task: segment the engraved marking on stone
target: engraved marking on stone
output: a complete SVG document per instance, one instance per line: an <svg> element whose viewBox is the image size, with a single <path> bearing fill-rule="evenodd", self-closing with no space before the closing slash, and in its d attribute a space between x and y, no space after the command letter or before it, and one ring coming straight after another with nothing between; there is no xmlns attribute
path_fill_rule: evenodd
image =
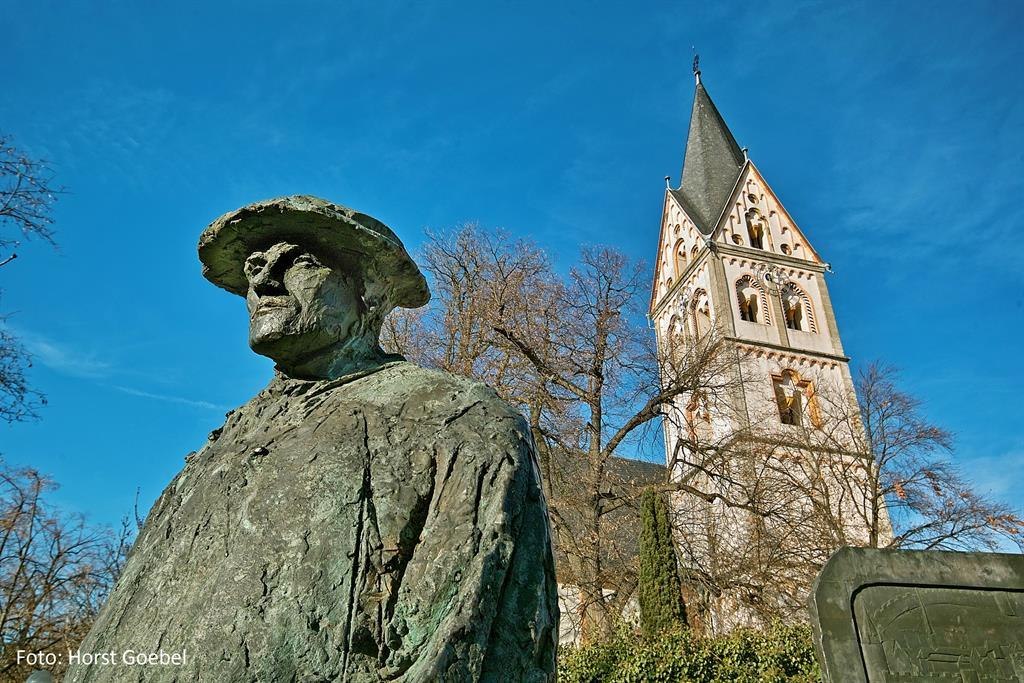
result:
<svg viewBox="0 0 1024 683"><path fill-rule="evenodd" d="M870 669L886 673L884 680L898 683L923 680L982 681L1024 681L1024 606L1024 591L1016 592L960 588L877 585L864 588L855 595L853 605L862 654Z"/></svg>

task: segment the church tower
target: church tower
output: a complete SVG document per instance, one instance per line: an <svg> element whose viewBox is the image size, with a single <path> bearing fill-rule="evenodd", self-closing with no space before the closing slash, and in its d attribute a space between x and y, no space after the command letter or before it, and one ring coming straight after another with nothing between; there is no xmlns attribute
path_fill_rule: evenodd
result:
<svg viewBox="0 0 1024 683"><path fill-rule="evenodd" d="M663 355L674 345L688 346L712 335L736 360L729 389L718 397L683 395L665 419L666 462L674 479L698 482L697 488L715 489L714 467L696 453L702 443L716 445L706 453L726 453L736 434L747 434L777 455L779 444L793 443L791 450L806 453L809 432L848 433L840 442L862 443L855 392L824 276L831 270L727 127L695 70L696 86L679 187L666 187L649 315ZM722 561L709 556L732 544L740 552L748 552L760 523L738 509L725 510L720 503L717 517L714 504L683 511L696 522L698 534L706 534L703 550L681 550L683 563L722 565ZM716 630L753 621L744 610L761 597L749 591L707 607ZM724 464L720 481L759 476L763 458L747 448L748 462ZM804 510L822 504L812 496L794 494L792 504ZM845 425L829 425L839 404ZM739 565L755 565L762 559L748 556L735 562ZM844 458L835 441L824 447ZM827 390L831 410L825 410L820 400ZM743 579L736 584L756 584L756 579ZM791 538L805 532L789 531Z"/></svg>

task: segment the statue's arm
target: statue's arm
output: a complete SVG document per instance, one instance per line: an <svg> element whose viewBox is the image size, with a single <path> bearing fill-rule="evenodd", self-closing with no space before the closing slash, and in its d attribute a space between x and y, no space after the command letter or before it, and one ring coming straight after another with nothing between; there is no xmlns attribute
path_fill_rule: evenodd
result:
<svg viewBox="0 0 1024 683"><path fill-rule="evenodd" d="M394 648L388 658L389 669L407 680L552 680L558 628L557 600L546 507L541 488L533 443L524 421L502 405L502 410L489 410L485 402L468 411L446 426L436 451L436 476L423 531L404 573L389 632Z"/></svg>

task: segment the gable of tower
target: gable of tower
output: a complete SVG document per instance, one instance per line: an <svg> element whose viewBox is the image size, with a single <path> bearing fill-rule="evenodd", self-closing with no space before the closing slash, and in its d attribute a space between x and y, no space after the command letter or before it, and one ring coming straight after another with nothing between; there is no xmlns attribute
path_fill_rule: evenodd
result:
<svg viewBox="0 0 1024 683"><path fill-rule="evenodd" d="M711 235L745 164L745 154L738 144L700 81L699 71L694 71L697 79L679 188L667 188L663 205L662 224L650 305L651 314L688 268L705 247L705 237Z"/></svg>
<svg viewBox="0 0 1024 683"><path fill-rule="evenodd" d="M758 248L768 252L816 263L823 262L803 232L796 224L753 163L748 161L743 170L712 239L719 243Z"/></svg>
<svg viewBox="0 0 1024 683"><path fill-rule="evenodd" d="M666 191L664 199L658 250L655 266L649 310L653 311L660 300L671 290L705 245L704 238L695 222L671 191Z"/></svg>

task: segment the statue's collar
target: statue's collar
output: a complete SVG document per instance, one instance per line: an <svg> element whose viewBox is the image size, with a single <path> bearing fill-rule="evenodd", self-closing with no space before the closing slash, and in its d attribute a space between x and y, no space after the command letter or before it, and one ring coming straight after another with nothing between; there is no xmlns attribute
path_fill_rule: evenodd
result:
<svg viewBox="0 0 1024 683"><path fill-rule="evenodd" d="M372 367L352 372L337 378L326 380L310 380L298 379L289 377L275 368L275 375L264 391L272 395L304 396L310 398L363 378L389 368L405 363L405 360L395 360Z"/></svg>

